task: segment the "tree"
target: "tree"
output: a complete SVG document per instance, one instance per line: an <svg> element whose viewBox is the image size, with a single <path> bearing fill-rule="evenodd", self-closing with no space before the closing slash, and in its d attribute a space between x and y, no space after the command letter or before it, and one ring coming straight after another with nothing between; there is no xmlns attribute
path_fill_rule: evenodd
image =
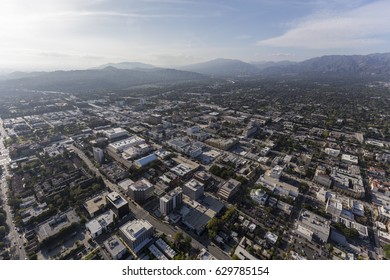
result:
<svg viewBox="0 0 390 280"><path fill-rule="evenodd" d="M5 215L2 213L0 213L0 224L2 224L5 220Z"/></svg>
<svg viewBox="0 0 390 280"><path fill-rule="evenodd" d="M179 244L183 239L183 233L179 231L179 232L176 233L174 237L174 242L175 244Z"/></svg>
<svg viewBox="0 0 390 280"><path fill-rule="evenodd" d="M4 238L5 236L6 231L5 226L0 226L0 239Z"/></svg>
<svg viewBox="0 0 390 280"><path fill-rule="evenodd" d="M384 249L385 255L387 259L390 259L390 244L386 244L388 245L385 245L383 249Z"/></svg>

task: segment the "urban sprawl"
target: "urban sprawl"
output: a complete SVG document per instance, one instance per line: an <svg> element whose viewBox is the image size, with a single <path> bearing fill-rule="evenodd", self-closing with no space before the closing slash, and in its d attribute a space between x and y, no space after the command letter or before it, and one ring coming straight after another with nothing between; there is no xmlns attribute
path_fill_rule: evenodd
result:
<svg viewBox="0 0 390 280"><path fill-rule="evenodd" d="M133 89L129 92L75 93L51 92L20 92L0 97L1 161L0 259L160 259L242 259L383 259L389 256L390 233L390 102L387 85L374 83L366 86L341 88L319 83L309 85L292 82L256 85L231 81L204 85L192 85Z"/></svg>

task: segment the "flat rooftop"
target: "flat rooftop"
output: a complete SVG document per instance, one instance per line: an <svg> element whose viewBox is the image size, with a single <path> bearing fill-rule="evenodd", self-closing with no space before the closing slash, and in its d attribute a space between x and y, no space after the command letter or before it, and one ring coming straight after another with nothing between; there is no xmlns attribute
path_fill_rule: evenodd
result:
<svg viewBox="0 0 390 280"><path fill-rule="evenodd" d="M84 207L87 211L91 217L97 212L101 209L105 207L107 203L105 199L105 198L108 194L108 192L105 192L101 194L92 198L93 199L88 200L84 203Z"/></svg>
<svg viewBox="0 0 390 280"><path fill-rule="evenodd" d="M148 221L144 220L134 220L127 223L120 228L121 232L130 240L134 241L138 238L145 232L153 228L151 224Z"/></svg>
<svg viewBox="0 0 390 280"><path fill-rule="evenodd" d="M112 192L108 194L107 195L108 200L110 201L114 204L116 208L119 208L128 204L128 202L121 196L116 192Z"/></svg>

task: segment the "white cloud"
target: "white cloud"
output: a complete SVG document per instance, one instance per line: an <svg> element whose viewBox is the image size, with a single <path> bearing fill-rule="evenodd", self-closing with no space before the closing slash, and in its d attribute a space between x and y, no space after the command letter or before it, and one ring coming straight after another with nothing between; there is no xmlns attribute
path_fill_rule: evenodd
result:
<svg viewBox="0 0 390 280"><path fill-rule="evenodd" d="M347 12L337 13L316 14L298 23L291 29L282 35L256 42L258 46L288 47L292 47L310 49L344 49L348 48L359 49L380 45L388 41L388 39L383 39L384 35L390 35L390 18L388 12L390 9L390 1L377 1L377 2L360 7Z"/></svg>

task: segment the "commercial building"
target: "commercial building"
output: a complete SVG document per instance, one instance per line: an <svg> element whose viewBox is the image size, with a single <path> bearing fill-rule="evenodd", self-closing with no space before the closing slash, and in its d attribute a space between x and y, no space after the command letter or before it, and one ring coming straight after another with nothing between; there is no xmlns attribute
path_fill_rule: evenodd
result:
<svg viewBox="0 0 390 280"><path fill-rule="evenodd" d="M134 185L134 181L128 178L127 178L123 180L119 182L118 181L118 186L122 194L127 195L125 196L129 195L129 188L133 183Z"/></svg>
<svg viewBox="0 0 390 280"><path fill-rule="evenodd" d="M333 186L336 191L340 192L352 197L357 198L363 198L365 195L365 190L363 184L363 180L361 176L362 175L352 174L349 170L345 170L340 168L334 167L332 170L330 177L332 178L333 182Z"/></svg>
<svg viewBox="0 0 390 280"><path fill-rule="evenodd" d="M108 145L108 149L109 149L117 153L121 153L125 150L131 147L146 143L144 142L146 141L142 138L138 136L135 135L128 138L124 139L123 140L114 142Z"/></svg>
<svg viewBox="0 0 390 280"><path fill-rule="evenodd" d="M161 124L162 120L162 116L158 114L151 114L147 120L148 123L151 124L155 125L160 124Z"/></svg>
<svg viewBox="0 0 390 280"><path fill-rule="evenodd" d="M135 182L129 186L129 196L130 198L138 203L142 203L148 199L153 195L154 191L154 186L147 180L143 178L144 179L139 180Z"/></svg>
<svg viewBox="0 0 390 280"><path fill-rule="evenodd" d="M102 131L103 134L111 141L113 141L120 138L126 137L128 136L128 132L122 128L113 128L111 129L110 129Z"/></svg>
<svg viewBox="0 0 390 280"><path fill-rule="evenodd" d="M268 231L265 235L265 237L264 237L266 241L273 245L277 242L278 238L278 236L277 235L273 233Z"/></svg>
<svg viewBox="0 0 390 280"><path fill-rule="evenodd" d="M299 228L298 226L307 230L308 234L319 239L321 242L326 243L329 237L330 231L330 221L307 210L302 210L299 217L298 222L297 229ZM301 234L301 231L297 231L297 233ZM305 235L302 236L306 237Z"/></svg>
<svg viewBox="0 0 390 280"><path fill-rule="evenodd" d="M164 196L160 198L160 211L163 215L167 215L171 213L173 211L181 206L183 201L183 195L182 197L183 192L182 188L178 187L177 187L169 193Z"/></svg>
<svg viewBox="0 0 390 280"><path fill-rule="evenodd" d="M46 221L38 225L38 230L37 234L38 236L38 240L41 242L46 239L56 234L62 230L70 226L75 223L78 223L80 220L75 210L69 210L69 211L57 214L57 215Z"/></svg>
<svg viewBox="0 0 390 280"><path fill-rule="evenodd" d="M141 158L134 161L134 165L138 168L140 168L144 167L153 162L157 160L157 157L154 153L147 156Z"/></svg>
<svg viewBox="0 0 390 280"><path fill-rule="evenodd" d="M86 228L89 232L91 236L93 239L97 237L110 228L114 223L114 213L111 209L103 214L92 220L86 223Z"/></svg>
<svg viewBox="0 0 390 280"><path fill-rule="evenodd" d="M101 194L96 196L91 199L87 200L83 205L86 210L91 218L92 218L96 215L103 212L106 207L107 203L106 199L105 198L108 193L109 192L105 192Z"/></svg>
<svg viewBox="0 0 390 280"><path fill-rule="evenodd" d="M122 258L125 254L127 251L127 250L124 244L120 241L118 237L114 236L113 236L104 242L104 246L110 255L113 260L118 260Z"/></svg>
<svg viewBox="0 0 390 280"><path fill-rule="evenodd" d="M183 193L193 200L197 200L203 196L204 192L204 184L194 179L192 179L183 186Z"/></svg>
<svg viewBox="0 0 390 280"><path fill-rule="evenodd" d="M159 238L155 243L159 249L163 252L171 259L173 259L176 255L176 253L163 239Z"/></svg>
<svg viewBox="0 0 390 280"><path fill-rule="evenodd" d="M196 173L195 172L194 179L195 179L200 182L204 184L205 185L207 185L211 180L212 176L208 173L204 171L200 171Z"/></svg>
<svg viewBox="0 0 390 280"><path fill-rule="evenodd" d="M98 163L102 163L104 160L104 154L103 150L97 147L93 147L93 154L94 158Z"/></svg>
<svg viewBox="0 0 390 280"><path fill-rule="evenodd" d="M390 224L390 207L388 206L381 206L379 207L378 208L378 221L382 222L383 224L388 225Z"/></svg>
<svg viewBox="0 0 390 280"><path fill-rule="evenodd" d="M119 232L120 235L129 247L136 253L138 252L151 241L151 237L153 236L153 227L148 221L144 220L133 220L120 227Z"/></svg>
<svg viewBox="0 0 390 280"><path fill-rule="evenodd" d="M237 193L238 192L241 185L242 184L238 181L233 179L230 179L224 183L219 189L217 193L219 197L227 201L233 198Z"/></svg>
<svg viewBox="0 0 390 280"><path fill-rule="evenodd" d="M357 165L358 163L358 157L356 156L351 155L347 154L342 154L341 161L348 164L352 164Z"/></svg>
<svg viewBox="0 0 390 280"><path fill-rule="evenodd" d="M339 217L340 216L343 209L342 203L339 200L331 198L329 199L328 200L325 209L326 213L328 213L332 215L333 216Z"/></svg>
<svg viewBox="0 0 390 280"><path fill-rule="evenodd" d="M154 256L157 260L168 260L168 258L153 244L149 246L149 250Z"/></svg>
<svg viewBox="0 0 390 280"><path fill-rule="evenodd" d="M210 196L206 195L202 199L197 201L189 199L188 197L184 197L184 204L181 208L180 213L182 217L182 222L190 229L200 236L206 227L208 222L224 208L224 204L218 200Z"/></svg>
<svg viewBox="0 0 390 280"><path fill-rule="evenodd" d="M116 192L112 192L106 195L106 197L107 203L109 208L115 213L118 218L118 219L122 219L125 216L130 213L130 211L128 203L125 199Z"/></svg>
<svg viewBox="0 0 390 280"><path fill-rule="evenodd" d="M282 167L278 165L277 165L273 167L270 173L270 177L274 178L275 179L280 179L281 176L283 171L283 167Z"/></svg>
<svg viewBox="0 0 390 280"><path fill-rule="evenodd" d="M172 172L181 177L185 177L195 170L189 166L185 164L180 164L171 169L171 173Z"/></svg>
<svg viewBox="0 0 390 280"><path fill-rule="evenodd" d="M211 146L224 150L228 150L238 143L238 139L232 139L214 138L210 138L205 141L205 143Z"/></svg>

